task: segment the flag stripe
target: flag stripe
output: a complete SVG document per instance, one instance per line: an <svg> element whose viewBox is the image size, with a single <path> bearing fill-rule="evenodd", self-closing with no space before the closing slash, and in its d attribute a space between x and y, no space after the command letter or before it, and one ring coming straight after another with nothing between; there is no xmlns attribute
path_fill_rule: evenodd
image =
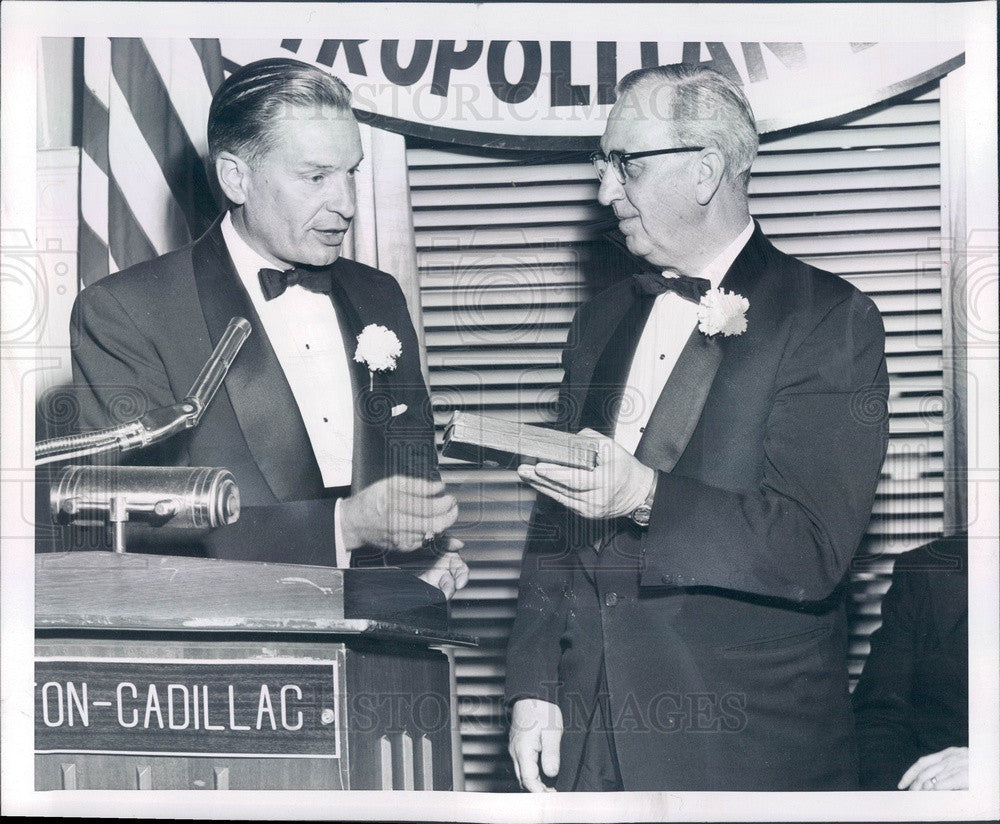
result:
<svg viewBox="0 0 1000 824"><path fill-rule="evenodd" d="M111 46L110 39L105 37L91 37L86 39L84 51L84 82L104 108L107 110L109 106L108 87L110 72L110 56Z"/></svg>
<svg viewBox="0 0 1000 824"><path fill-rule="evenodd" d="M108 223L107 203L108 197L108 177L85 152L81 157L80 181L81 193L81 216L101 242L107 245L108 241L107 229Z"/></svg>
<svg viewBox="0 0 1000 824"><path fill-rule="evenodd" d="M83 128L82 138L83 148L86 153L105 175L109 174L108 143L109 115L107 110L90 88L85 87L82 96L82 106Z"/></svg>
<svg viewBox="0 0 1000 824"><path fill-rule="evenodd" d="M108 144L109 114L104 102L107 98L108 64L103 58L107 51L101 47L108 43L105 38L89 38L85 47L85 79L81 96L82 118L82 146L80 176L80 211L81 217L78 234L80 284L85 287L110 273L111 267L107 238L108 224L108 188L109 166Z"/></svg>
<svg viewBox="0 0 1000 824"><path fill-rule="evenodd" d="M108 205L108 223L111 254L122 268L152 259L158 255L157 251L140 222L130 207L126 198L115 179L111 178L109 182Z"/></svg>
<svg viewBox="0 0 1000 824"><path fill-rule="evenodd" d="M110 274L109 250L107 245L94 231L87 222L81 221L79 228L79 250L81 265L81 279L84 287Z"/></svg>
<svg viewBox="0 0 1000 824"><path fill-rule="evenodd" d="M112 178L126 198L130 207L158 254L178 248L191 240L184 213L177 203L164 177L163 171L132 115L131 109L113 77L109 84L110 107L109 158Z"/></svg>
<svg viewBox="0 0 1000 824"><path fill-rule="evenodd" d="M224 80L223 65L220 41L216 38L191 38L191 42L199 57L210 92L214 94Z"/></svg>
<svg viewBox="0 0 1000 824"><path fill-rule="evenodd" d="M112 72L139 129L160 168L177 204L183 212L190 235L198 236L208 227L216 212L216 205L210 191L201 160L194 148L142 40L137 38L113 38L111 52Z"/></svg>
<svg viewBox="0 0 1000 824"><path fill-rule="evenodd" d="M190 239L183 213L176 203L159 166L135 123L116 83L112 81L110 91L112 98L110 113L109 156L111 170L110 181L121 193L152 246L155 256L183 245ZM128 265L118 253L118 247L112 242L112 250L122 265ZM109 207L109 229L114 226L115 215Z"/></svg>
<svg viewBox="0 0 1000 824"><path fill-rule="evenodd" d="M219 211L201 155L207 150L205 131L211 96L224 77L219 40L208 39L140 40L128 38L87 37L84 46L83 132L80 180L80 223L79 242L82 285L87 285L113 272L182 246L209 224Z"/></svg>
<svg viewBox="0 0 1000 824"><path fill-rule="evenodd" d="M202 65L189 40L172 40L156 38L144 41L145 47L167 93L190 142L199 156L207 155L207 123L212 95L203 73Z"/></svg>

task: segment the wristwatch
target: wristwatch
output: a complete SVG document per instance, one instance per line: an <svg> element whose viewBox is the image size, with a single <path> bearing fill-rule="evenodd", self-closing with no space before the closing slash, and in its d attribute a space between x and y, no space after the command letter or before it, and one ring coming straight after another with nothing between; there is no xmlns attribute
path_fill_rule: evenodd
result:
<svg viewBox="0 0 1000 824"><path fill-rule="evenodd" d="M648 494L644 502L627 515L632 522L641 527L647 527L650 521L653 503L657 486L658 477L658 473L654 473L654 479Z"/></svg>

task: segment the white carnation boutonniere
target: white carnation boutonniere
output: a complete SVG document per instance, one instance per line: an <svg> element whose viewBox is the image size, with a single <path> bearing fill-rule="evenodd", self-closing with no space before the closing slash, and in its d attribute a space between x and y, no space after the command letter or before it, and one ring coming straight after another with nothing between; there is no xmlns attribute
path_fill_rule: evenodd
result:
<svg viewBox="0 0 1000 824"><path fill-rule="evenodd" d="M375 372L384 371L393 371L396 367L397 358L401 355L402 349L401 342L393 331L383 326L375 324L368 324L357 337L358 344L354 357L354 361L365 364L368 369L370 377L370 391L373 390Z"/></svg>
<svg viewBox="0 0 1000 824"><path fill-rule="evenodd" d="M720 288L712 288L702 297L697 308L698 330L710 338L720 334L725 337L740 335L747 330L746 312L749 308L749 300L736 292L727 292Z"/></svg>

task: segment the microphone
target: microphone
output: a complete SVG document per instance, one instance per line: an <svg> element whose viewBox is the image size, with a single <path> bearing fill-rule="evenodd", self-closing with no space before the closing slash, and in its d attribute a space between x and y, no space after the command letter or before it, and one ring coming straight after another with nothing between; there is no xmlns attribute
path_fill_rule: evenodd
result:
<svg viewBox="0 0 1000 824"><path fill-rule="evenodd" d="M251 331L251 324L243 317L233 317L210 357L203 367L185 398L179 403L151 410L136 421L88 433L45 440L37 443L35 449L35 465L39 466L56 461L85 456L111 450L123 452L145 447L163 440L183 430L196 426L221 385L232 363Z"/></svg>
<svg viewBox="0 0 1000 824"><path fill-rule="evenodd" d="M232 474L224 468L194 467L71 466L65 467L50 489L50 507L53 520L60 524L102 525L109 522L112 527L115 552L124 552L124 523L131 520L147 522L154 526L193 529L211 529L235 523L239 516L240 506L239 491Z"/></svg>

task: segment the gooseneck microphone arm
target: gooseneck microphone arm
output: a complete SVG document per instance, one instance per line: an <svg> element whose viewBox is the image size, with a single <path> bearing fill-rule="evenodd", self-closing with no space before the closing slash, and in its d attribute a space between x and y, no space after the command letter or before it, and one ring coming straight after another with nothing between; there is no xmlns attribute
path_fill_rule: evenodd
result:
<svg viewBox="0 0 1000 824"><path fill-rule="evenodd" d="M251 331L251 325L245 318L234 317L230 321L220 341L199 374L186 397L179 403L152 410L135 421L84 434L51 439L38 442L35 448L35 465L39 466L53 462L114 450L125 452L151 445L179 432L196 426L221 385L233 361Z"/></svg>
<svg viewBox="0 0 1000 824"><path fill-rule="evenodd" d="M201 370L184 401L194 406L193 420L188 426L193 426L199 423L204 410L208 407L222 383L231 365L251 331L251 324L244 318L234 317L230 321L211 357Z"/></svg>

